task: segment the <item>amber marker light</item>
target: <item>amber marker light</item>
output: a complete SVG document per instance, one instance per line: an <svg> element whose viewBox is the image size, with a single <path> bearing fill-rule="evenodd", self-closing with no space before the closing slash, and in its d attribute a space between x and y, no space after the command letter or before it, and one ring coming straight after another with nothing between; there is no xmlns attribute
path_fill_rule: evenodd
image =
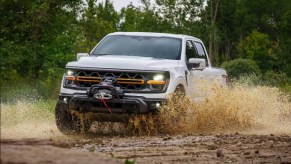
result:
<svg viewBox="0 0 291 164"><path fill-rule="evenodd" d="M153 80L149 80L148 82L147 80L147 84L154 85L163 85L167 83L164 81Z"/></svg>
<svg viewBox="0 0 291 164"><path fill-rule="evenodd" d="M74 81L75 79L75 77L73 76L66 76L66 80L70 80Z"/></svg>

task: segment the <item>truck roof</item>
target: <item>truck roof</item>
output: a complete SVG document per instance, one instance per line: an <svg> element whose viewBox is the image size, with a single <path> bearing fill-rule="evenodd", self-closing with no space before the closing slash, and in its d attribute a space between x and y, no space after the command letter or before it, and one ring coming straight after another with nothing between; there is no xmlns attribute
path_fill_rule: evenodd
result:
<svg viewBox="0 0 291 164"><path fill-rule="evenodd" d="M184 39L192 39L201 41L200 39L192 36L180 34L175 34L163 33L147 32L115 32L108 35L120 35L137 36L145 36L162 37L170 37Z"/></svg>

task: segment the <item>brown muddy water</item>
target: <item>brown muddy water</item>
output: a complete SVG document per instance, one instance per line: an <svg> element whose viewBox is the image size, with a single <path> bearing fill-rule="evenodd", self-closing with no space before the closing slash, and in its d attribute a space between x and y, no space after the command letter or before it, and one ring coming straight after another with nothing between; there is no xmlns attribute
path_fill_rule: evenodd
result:
<svg viewBox="0 0 291 164"><path fill-rule="evenodd" d="M192 98L178 99L172 98L161 109L160 115L132 116L128 125L117 123L93 123L91 136L64 136L56 129L54 117L54 101L18 101L9 104L1 103L1 163L17 162L40 163L50 157L50 163L73 163L86 157L72 154L88 152L95 154L96 158L105 154L105 163L111 163L111 159L106 162L108 156L123 162L127 159L133 160L137 163L170 163L215 162L257 162L278 163L291 162L291 105L290 98L276 88L261 86L253 86L242 84L235 84L229 88L213 87L204 89L212 92L206 98L197 100ZM23 153L33 158L17 157L17 153ZM63 156L56 157L58 153L69 152L75 150ZM55 153L44 152L44 146ZM74 156L73 160L64 159L69 155ZM34 158L35 151L39 153L39 158ZM66 147L59 150L53 150L60 147ZM96 160L93 156L92 163Z"/></svg>
<svg viewBox="0 0 291 164"><path fill-rule="evenodd" d="M223 88L216 86L209 88L204 88L210 93L206 98L197 100L195 99L188 98L176 100L175 97L170 99L161 109L160 115L136 116L131 117L130 121L135 130L139 132L146 132L149 134L187 134L191 133L196 134L208 134L233 133L237 132L249 134L267 134L271 133L280 134L286 134L291 135L291 106L290 97L280 91L276 88L261 86L252 87L248 85L235 84L230 88Z"/></svg>

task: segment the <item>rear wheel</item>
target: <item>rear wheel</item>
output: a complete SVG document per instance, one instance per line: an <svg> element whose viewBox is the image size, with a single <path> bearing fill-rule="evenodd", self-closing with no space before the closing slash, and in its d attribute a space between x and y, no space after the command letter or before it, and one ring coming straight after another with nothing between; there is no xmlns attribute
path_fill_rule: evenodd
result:
<svg viewBox="0 0 291 164"><path fill-rule="evenodd" d="M55 116L57 128L61 131L60 132L66 135L73 134L84 134L88 133L91 125L91 123L89 119L81 119L81 116L78 116L69 112L68 107L65 106L67 105L63 105L57 104L57 105L55 109Z"/></svg>

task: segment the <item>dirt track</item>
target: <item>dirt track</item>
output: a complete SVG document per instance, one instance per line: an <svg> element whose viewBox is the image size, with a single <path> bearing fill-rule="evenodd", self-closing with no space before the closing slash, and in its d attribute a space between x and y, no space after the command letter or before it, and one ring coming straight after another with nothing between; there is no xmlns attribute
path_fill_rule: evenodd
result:
<svg viewBox="0 0 291 164"><path fill-rule="evenodd" d="M59 141L47 140L37 140L33 139L21 141L13 140L1 140L1 163L109 163L121 163L128 159L140 163L204 163L212 163L216 162L227 163L233 162L244 163L291 163L291 137L284 135L279 136L273 135L246 135L235 134L231 135L197 135L146 137L123 137L101 136L88 139L76 139Z"/></svg>
<svg viewBox="0 0 291 164"><path fill-rule="evenodd" d="M52 107L43 102L37 103L18 102L14 104L1 104L1 163L108 163L123 163L127 159L136 163L283 163L291 163L291 103L289 97L284 97L277 89L265 87L247 87L239 86L226 91L217 90L217 95L198 105L194 103L186 114L184 119L180 120L181 124L177 124L174 118L181 115L181 110L176 110L174 103L157 119L148 119L152 117L138 117L129 121L134 127L117 124L95 124L92 128L92 135L85 137L66 137L60 133L55 124L54 115L51 111ZM160 135L162 134L181 134L179 135ZM149 133L153 136L145 136ZM210 135L199 135L201 133ZM196 117L192 117L194 112Z"/></svg>
<svg viewBox="0 0 291 164"><path fill-rule="evenodd" d="M96 153L96 154L84 152L76 150L72 150L67 147L68 145L63 143L46 140L40 140L33 139L29 140L24 140L20 141L14 140L1 140L1 164L8 164L14 163L12 164L41 163L53 163L66 164L83 163L94 164L98 163L103 164L117 164L122 162L115 159L111 159L105 155L100 153Z"/></svg>

